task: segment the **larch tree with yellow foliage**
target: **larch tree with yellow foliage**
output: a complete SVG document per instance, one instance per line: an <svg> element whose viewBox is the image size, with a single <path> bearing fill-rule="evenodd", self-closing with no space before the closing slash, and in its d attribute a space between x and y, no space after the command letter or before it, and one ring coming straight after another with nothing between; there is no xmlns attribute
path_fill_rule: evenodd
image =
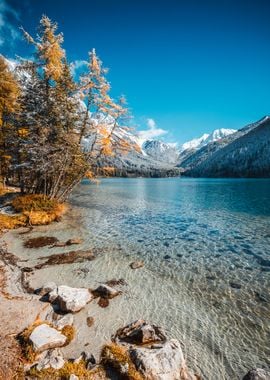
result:
<svg viewBox="0 0 270 380"><path fill-rule="evenodd" d="M14 119L15 115L18 110L18 104L17 100L20 93L20 89L18 84L13 74L9 69L7 64L4 58L0 55L0 180L5 183L5 180L8 175L10 169L12 157L10 150L10 146L12 138L14 131Z"/></svg>
<svg viewBox="0 0 270 380"><path fill-rule="evenodd" d="M8 70L4 59L0 61L1 86L0 90L1 164L1 175L11 182L19 185L23 193L43 194L50 198L65 200L73 189L85 176L92 177L95 168L102 157L114 154L118 150L125 151L129 150L129 144L122 140L117 133L123 117L127 114L127 110L124 97L115 102L109 94L110 90L110 85L106 78L107 71L93 49L89 55L89 61L86 74L76 83L71 73L71 69L62 46L64 35L57 33L57 24L51 21L47 16L43 16L40 21L37 37L32 36L23 29L23 34L28 43L34 47L35 53L33 60L23 60L17 65L14 75ZM83 141L90 136L91 142L86 150Z"/></svg>

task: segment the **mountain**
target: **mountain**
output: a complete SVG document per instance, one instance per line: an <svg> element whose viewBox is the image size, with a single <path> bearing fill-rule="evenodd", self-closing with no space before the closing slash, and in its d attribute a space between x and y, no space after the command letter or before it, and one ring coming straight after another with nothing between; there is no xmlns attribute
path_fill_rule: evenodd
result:
<svg viewBox="0 0 270 380"><path fill-rule="evenodd" d="M185 175L196 177L270 177L270 117L266 116L257 122L253 123L218 141L208 144L186 158L179 164L185 171Z"/></svg>
<svg viewBox="0 0 270 380"><path fill-rule="evenodd" d="M147 140L142 144L142 149L145 153L147 155L155 160L169 164L176 164L179 156L179 152L176 146L176 144L165 143L161 141L155 140Z"/></svg>
<svg viewBox="0 0 270 380"><path fill-rule="evenodd" d="M218 129L214 130L211 134L204 134L200 137L187 142L183 144L181 148L181 152L188 150L195 149L199 149L204 146L210 143L210 142L214 142L219 140L231 134L236 132L236 130L232 129L228 129L220 128L222 129Z"/></svg>

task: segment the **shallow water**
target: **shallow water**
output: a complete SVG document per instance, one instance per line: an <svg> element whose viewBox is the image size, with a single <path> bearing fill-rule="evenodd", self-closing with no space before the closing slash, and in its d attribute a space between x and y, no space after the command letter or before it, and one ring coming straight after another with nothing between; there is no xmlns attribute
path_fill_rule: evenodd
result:
<svg viewBox="0 0 270 380"><path fill-rule="evenodd" d="M84 247L102 248L102 253L92 262L42 269L32 282L38 287L45 279L76 286L95 286L98 282L116 278L124 278L127 282L123 295L112 301L108 309L101 309L95 304L89 304L76 322L79 330L79 341L95 351L95 347L91 347L91 341L97 346L107 340L115 329L137 318L142 317L164 326L169 336L176 337L182 342L188 365L205 379L214 380L227 380L241 379L249 368L270 366L270 180L238 180L220 179L216 180L175 178L171 179L103 179L98 185L85 182L73 193L71 201L79 217L70 221L70 230L61 231L61 225L55 228L55 235L62 235L62 239L70 237L71 230L85 239ZM91 332L84 323L88 312L98 320ZM143 259L146 267L133 271L128 264L136 259ZM24 250L25 259L31 257L31 250ZM73 352L75 343L65 350ZM50 226L43 232L52 231Z"/></svg>

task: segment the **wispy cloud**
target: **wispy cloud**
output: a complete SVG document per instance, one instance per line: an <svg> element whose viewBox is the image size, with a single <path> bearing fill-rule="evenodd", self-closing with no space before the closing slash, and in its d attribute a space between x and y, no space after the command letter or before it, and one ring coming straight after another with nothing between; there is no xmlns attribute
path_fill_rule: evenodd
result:
<svg viewBox="0 0 270 380"><path fill-rule="evenodd" d="M88 63L86 60L75 60L75 61L71 63L71 69L72 75L76 75L77 71L79 71L85 67Z"/></svg>
<svg viewBox="0 0 270 380"><path fill-rule="evenodd" d="M20 34L17 27L14 26L14 22L20 20L20 16L18 12L9 5L7 3L5 0L0 0L0 46L2 46L8 43L9 45L14 43L16 40L20 38Z"/></svg>
<svg viewBox="0 0 270 380"><path fill-rule="evenodd" d="M154 139L158 137L160 137L168 133L168 131L157 127L155 120L151 118L148 118L147 121L147 125L148 129L137 132L140 139L142 142L148 140Z"/></svg>

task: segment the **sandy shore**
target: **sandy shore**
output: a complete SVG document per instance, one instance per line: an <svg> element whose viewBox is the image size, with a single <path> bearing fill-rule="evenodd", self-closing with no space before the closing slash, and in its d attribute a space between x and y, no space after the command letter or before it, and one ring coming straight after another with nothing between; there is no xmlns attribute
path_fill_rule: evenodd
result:
<svg viewBox="0 0 270 380"><path fill-rule="evenodd" d="M92 260L92 256L100 254L99 250L89 250L83 241L83 236L74 236L78 231L78 220L75 210L70 210L60 223L54 223L50 225L31 228L22 228L6 232L1 236L0 241L1 252L0 257L0 350L1 354L0 371L0 379L20 379L24 378L22 370L23 366L23 359L20 346L16 338L18 334L38 318L45 319L47 315L51 313L52 307L49 302L44 302L35 290L52 279L59 285L63 283L56 267L61 267L60 272L69 265L74 267L73 271L78 272L74 278L69 281L68 285L80 287L79 277L84 276L83 262ZM84 349L89 349L97 358L103 344L110 339L110 334L114 333L117 328L121 326L121 320L112 320L109 310L98 305L98 300L94 300L82 310L74 315L74 324L76 332L76 337L70 344L62 349L65 359L77 358ZM58 241L65 242L72 238L78 237L82 240L81 244L69 245L62 247L54 247L50 245L37 248L26 248L25 243L30 239L39 236L57 236ZM104 324L106 324L105 330L111 333L101 337L100 331L104 329ZM94 326L89 326L87 322L89 316L94 319ZM63 265L63 255L71 258ZM124 284L119 284L118 289L123 288ZM80 268L76 267L77 262L81 263ZM47 276L48 271L55 274ZM96 279L91 285L99 283Z"/></svg>

